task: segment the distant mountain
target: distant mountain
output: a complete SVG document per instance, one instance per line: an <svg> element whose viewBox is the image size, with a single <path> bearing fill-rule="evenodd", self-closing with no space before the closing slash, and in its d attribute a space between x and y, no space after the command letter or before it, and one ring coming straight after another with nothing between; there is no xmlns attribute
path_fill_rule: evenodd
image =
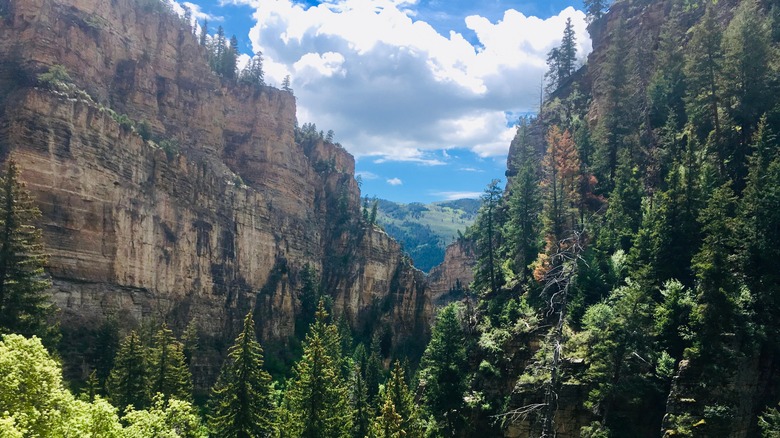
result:
<svg viewBox="0 0 780 438"><path fill-rule="evenodd" d="M421 270L426 272L443 261L446 246L456 238L459 231L463 231L474 222L481 201L473 199L465 199L427 204L418 203L402 204L380 199L378 203L377 223L384 228L386 232L401 243L414 262L415 266Z"/></svg>

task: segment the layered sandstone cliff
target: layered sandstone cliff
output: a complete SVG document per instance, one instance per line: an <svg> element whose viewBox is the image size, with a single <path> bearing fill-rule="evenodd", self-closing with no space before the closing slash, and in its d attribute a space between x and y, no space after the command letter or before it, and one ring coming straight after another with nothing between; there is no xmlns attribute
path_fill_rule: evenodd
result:
<svg viewBox="0 0 780 438"><path fill-rule="evenodd" d="M64 326L90 325L113 315L128 327L148 318L167 321L180 329L193 319L203 335L225 340L233 334L237 321L252 308L263 340L284 340L291 336L300 310L300 273L306 264L315 268L334 303L334 313L346 316L355 328L369 331L381 328L394 346L424 341L432 311L423 274L412 267L395 241L359 219L359 189L354 179L354 159L343 149L322 141L304 147L294 142L295 100L292 94L269 87L244 87L221 80L212 73L189 27L153 0L1 0L0 5L0 137L3 159L16 159L23 179L40 203L45 243L51 256L48 270L54 280L53 292ZM58 64L66 68L72 79L71 92L46 89L36 81L37 75ZM116 114L126 114L131 121L148 123L156 141L145 141L131 127L118 123ZM164 140L179 150L161 149Z"/></svg>

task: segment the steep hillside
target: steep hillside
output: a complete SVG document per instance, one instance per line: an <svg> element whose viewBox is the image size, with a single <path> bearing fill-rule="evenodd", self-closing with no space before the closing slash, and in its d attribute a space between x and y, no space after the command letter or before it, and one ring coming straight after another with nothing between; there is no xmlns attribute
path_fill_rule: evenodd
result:
<svg viewBox="0 0 780 438"><path fill-rule="evenodd" d="M446 247L450 244L474 222L480 204L479 200L469 199L440 202L428 204L413 203L409 204L400 204L385 200L378 200L377 223L383 227L387 233L401 243L404 249L411 257L416 267L427 273L435 266L441 264L444 260Z"/></svg>
<svg viewBox="0 0 780 438"><path fill-rule="evenodd" d="M209 68L204 51L183 21L154 0L115 0L108 2L73 0L4 0L0 2L0 139L3 160L15 159L21 170L21 177L40 204L45 243L51 255L48 270L54 280L53 296L60 308L66 347L77 335L83 344L108 320L117 320L126 328L153 321L166 321L180 331L192 320L201 335L203 348L200 383L210 382L219 362L209 359L223 350L225 340L232 338L248 310L254 311L260 338L269 345L284 344L295 334L296 321L312 303L301 303L302 270L313 266L323 294L332 297L334 314L345 316L355 331L368 336L377 332L386 345L418 352L427 332L432 310L423 274L412 267L393 238L361 220L358 186L354 178L354 159L343 149L320 140L298 144L295 140L295 99L291 93L268 87L252 88L221 80ZM43 81L39 74L57 72L61 65L68 76Z"/></svg>
<svg viewBox="0 0 780 438"><path fill-rule="evenodd" d="M509 151L507 194L479 214L471 239L477 257L473 292L479 299L459 308L461 328L433 334L434 340L457 332L469 362L459 369L470 401L455 408L472 430L506 436L611 437L636 436L747 437L776 434L780 383L778 329L780 286L777 242L780 183L780 86L777 59L780 48L780 6L776 1L732 0L693 2L682 0L616 0L606 13L594 7L589 17L593 49L586 66L561 79L536 119L522 121Z"/></svg>

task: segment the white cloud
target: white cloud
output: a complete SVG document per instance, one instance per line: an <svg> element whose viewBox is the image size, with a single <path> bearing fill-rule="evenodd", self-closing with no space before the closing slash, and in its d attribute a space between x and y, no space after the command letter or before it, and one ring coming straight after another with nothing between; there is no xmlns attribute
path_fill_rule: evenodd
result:
<svg viewBox="0 0 780 438"><path fill-rule="evenodd" d="M465 18L465 27L477 37L473 43L457 32L440 33L425 21L417 19L415 0L329 0L310 8L289 0L221 0L254 6L255 26L249 31L253 49L263 51L266 81L279 85L287 74L292 76L292 87L297 98L299 122L315 122L320 129L334 129L344 147L359 158L367 156L379 161L405 161L428 165L444 164L447 155L432 157L430 151L465 147L484 157L506 155L514 130L506 126L506 114L534 110L538 104L539 82L545 71L547 51L560 43L567 17L573 20L581 58L591 51L583 12L570 7L545 20L509 9L496 23L475 14Z"/></svg>
<svg viewBox="0 0 780 438"><path fill-rule="evenodd" d="M432 195L448 201L463 199L478 199L482 194L482 192L458 191L444 191L442 192L433 192Z"/></svg>
<svg viewBox="0 0 780 438"><path fill-rule="evenodd" d="M178 15L183 16L185 12L185 8L189 8L191 12L192 18L196 23L205 20L212 22L219 22L224 21L224 17L205 13L199 5L189 2L182 2L180 3L174 0L167 0L173 9ZM199 25L197 29L201 29Z"/></svg>
<svg viewBox="0 0 780 438"><path fill-rule="evenodd" d="M368 171L357 171L355 174L356 177L359 176L364 180L374 180L379 178L380 177L376 174Z"/></svg>
<svg viewBox="0 0 780 438"><path fill-rule="evenodd" d="M390 178L392 179L387 179L387 183L393 186L395 186L402 185L403 183L401 179L397 178Z"/></svg>

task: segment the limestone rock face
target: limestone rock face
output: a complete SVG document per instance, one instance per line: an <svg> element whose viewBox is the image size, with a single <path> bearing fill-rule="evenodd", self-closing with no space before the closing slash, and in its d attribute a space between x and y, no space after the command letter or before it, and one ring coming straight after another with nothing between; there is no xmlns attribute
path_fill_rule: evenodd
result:
<svg viewBox="0 0 780 438"><path fill-rule="evenodd" d="M460 299L464 291L468 289L474 278L474 268L476 264L476 256L473 242L464 239L455 241L446 248L444 262L432 269L428 279L431 292L431 299L436 306L442 306L453 300Z"/></svg>
<svg viewBox="0 0 780 438"><path fill-rule="evenodd" d="M40 203L45 243L51 256L48 271L54 279L53 295L61 308L63 327L85 324L113 315L129 325L148 318L167 321L180 329L192 319L204 335L229 341L244 314L253 309L262 340L286 340L293 332L300 311L300 272L308 264L318 272L337 315L345 315L354 328L381 329L394 345L426 340L432 309L424 276L405 259L396 241L360 220L359 189L354 178L354 159L342 148L320 141L304 147L295 143L295 99L292 94L269 87L253 88L219 80L208 67L205 52L184 22L152 0L0 0L0 139L3 160L16 159L24 182ZM54 91L38 85L36 76L57 64L65 66L72 79L71 91ZM137 125L145 120L155 141L145 141L115 114L124 114Z"/></svg>

